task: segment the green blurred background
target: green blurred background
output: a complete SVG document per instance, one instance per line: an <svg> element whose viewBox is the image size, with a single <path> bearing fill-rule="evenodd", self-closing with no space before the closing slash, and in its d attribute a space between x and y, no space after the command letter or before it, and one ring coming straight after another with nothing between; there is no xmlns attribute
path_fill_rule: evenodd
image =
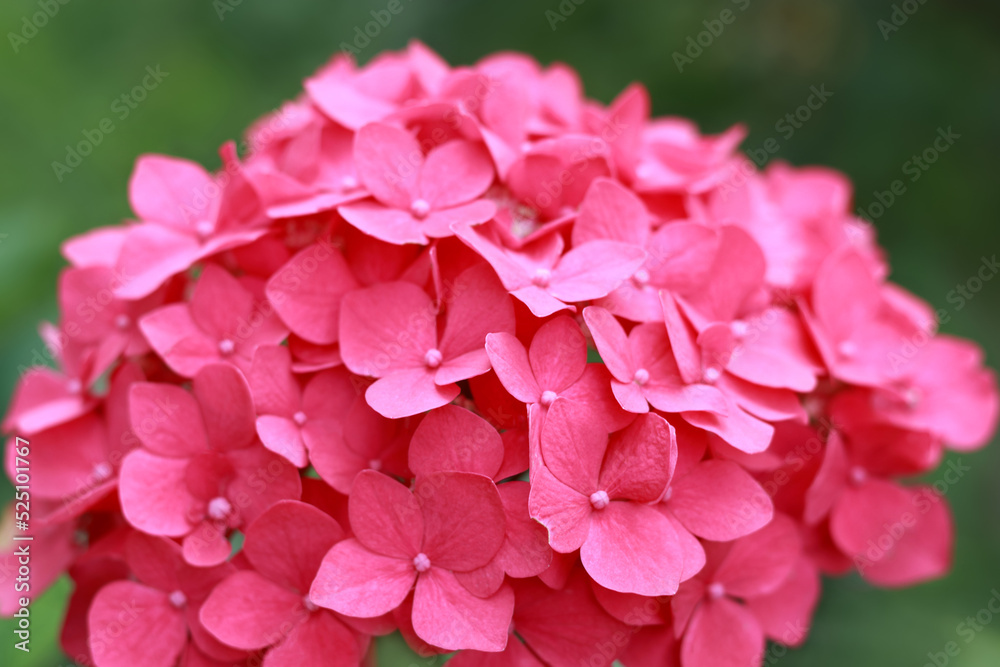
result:
<svg viewBox="0 0 1000 667"><path fill-rule="evenodd" d="M558 0L458 1L402 0L403 10L361 51L361 61L418 37L454 64L467 64L502 48L527 51L545 63L560 59L579 70L589 95L606 103L632 80L647 84L656 113L689 116L711 133L743 121L750 131L745 147L758 148L771 136L781 145L775 157L797 164L825 164L847 172L856 184L856 205L866 208L898 178L907 189L875 222L892 262L894 279L952 315L944 330L981 341L993 366L1000 357L1000 279L987 285L959 311L946 295L977 272L982 258L1000 251L998 156L1000 149L1000 11L995 0L907 0L896 5L886 0L688 0L615 2ZM59 8L35 34L24 22L42 10L37 0L4 0L0 7L0 230L0 401L6 407L19 365L30 366L40 320L54 318L60 240L129 216L125 184L139 152L167 152L217 167L217 146L239 136L252 120L300 92L300 83L388 1L233 0L164 2L42 0ZM966 643L955 627L984 608L1000 578L1000 447L960 458L973 470L948 490L958 532L954 572L947 579L902 591L875 591L856 578L828 581L808 644L776 661L782 665L923 665L954 640L962 651L948 663L964 667L1000 665L1000 617ZM0 620L0 664L13 667L67 665L55 639L69 585L63 581L33 606L34 634L30 656L14 650L10 622ZM116 128L59 183L51 165L107 117ZM931 146L940 128L950 128L961 137L914 183L903 172L905 162ZM727 8L735 18L679 73L674 57ZM148 65L168 74L124 120L114 100L141 82ZM823 86L834 95L791 135L779 121L805 103L812 86ZM390 644L382 653L384 665L427 665ZM0 500L10 498L10 487L2 482Z"/></svg>

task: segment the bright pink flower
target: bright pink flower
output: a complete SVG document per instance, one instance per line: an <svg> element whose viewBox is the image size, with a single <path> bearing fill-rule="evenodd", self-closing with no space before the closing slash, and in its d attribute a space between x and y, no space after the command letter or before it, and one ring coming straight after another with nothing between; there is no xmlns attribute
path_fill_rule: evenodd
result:
<svg viewBox="0 0 1000 667"><path fill-rule="evenodd" d="M418 476L441 472L466 472L480 474L499 482L505 474L502 470L506 450L500 434L486 421L467 410L449 404L429 412L414 431L409 450L409 468ZM498 488L505 513L505 539L502 547L487 565L473 572L456 575L463 584L475 592L488 595L500 587L506 574L514 578L535 577L549 567L552 556L544 527L531 519L528 512L529 486L526 482L514 480L499 484Z"/></svg>
<svg viewBox="0 0 1000 667"><path fill-rule="evenodd" d="M970 451L985 446L996 429L1000 407L995 372L983 366L983 351L973 343L945 335L939 335L927 342L911 364L903 364L905 378L902 389L875 390L871 397L872 407L880 419L904 428L928 432L941 439L951 448L960 451Z"/></svg>
<svg viewBox="0 0 1000 667"><path fill-rule="evenodd" d="M555 591L534 578L512 582L516 600L507 648L501 653L484 653L476 651L463 651L450 661L456 667L539 667L550 664L583 664L610 667L615 658L613 650L609 652L608 647L617 647L616 639L624 635L629 627L605 613L594 598L586 574L577 566L566 585Z"/></svg>
<svg viewBox="0 0 1000 667"><path fill-rule="evenodd" d="M933 316L926 313L915 313L911 303L903 301L898 293L880 281L865 258L849 247L828 256L819 268L812 287L811 310L805 311L816 344L832 376L841 381L866 386L881 387L899 379L906 364L900 364L898 359L907 342L924 339L926 324L933 321Z"/></svg>
<svg viewBox="0 0 1000 667"><path fill-rule="evenodd" d="M207 630L218 640L230 646L249 651L268 649L265 664L276 667L280 665L330 665L357 666L367 647L367 638L358 637L331 612L317 607L307 595L326 552L344 536L336 521L312 506L293 500L284 500L276 503L246 528L243 552L252 567L231 574L214 588L202 606L199 617Z"/></svg>
<svg viewBox="0 0 1000 667"><path fill-rule="evenodd" d="M350 616L375 617L395 609L414 588L412 623L417 635L429 643L447 650L470 649L499 652L505 648L515 595L507 585L485 599L474 596L460 582L456 575L486 566L504 543L504 509L494 483L482 475L460 472L432 473L418 478L412 495L406 488L381 473L366 470L357 476L350 499L351 527L355 537L336 544L325 557L309 595L316 604Z"/></svg>
<svg viewBox="0 0 1000 667"><path fill-rule="evenodd" d="M139 323L140 328L152 347L174 371L185 377L193 377L207 364L220 361L231 363L244 370L248 370L257 346L280 343L287 335L287 331L275 315L270 306L262 302L236 278L216 265L209 264L204 269L192 293L190 302L167 305L144 316Z"/></svg>
<svg viewBox="0 0 1000 667"><path fill-rule="evenodd" d="M683 570L683 548L669 520L649 505L661 498L673 473L677 452L673 429L664 419L652 414L639 416L630 426L610 438L585 410L564 399L557 399L550 409L541 433L541 457L545 467L534 473L529 502L531 515L548 528L550 545L557 551L567 553L580 549L583 565L595 581L613 590L651 595L669 595L676 592Z"/></svg>
<svg viewBox="0 0 1000 667"><path fill-rule="evenodd" d="M486 349L494 370L507 391L521 402L547 408L558 398L576 402L592 410L600 422L613 430L624 427L628 420L626 415L622 415L607 392L608 382L607 371L598 364L587 364L587 342L578 324L568 316L558 316L543 324L535 334L527 351L517 337L509 333L491 333L486 340Z"/></svg>
<svg viewBox="0 0 1000 667"><path fill-rule="evenodd" d="M573 248L564 254L562 237L557 234L544 235L530 247L517 252L506 248L477 229L469 226L456 225L455 234L491 265L508 291L527 306L536 317L544 317L565 309L573 309L570 304L599 298L607 295L638 269L645 259L645 252L639 247L615 241L592 241Z"/></svg>
<svg viewBox="0 0 1000 667"><path fill-rule="evenodd" d="M721 545L711 551L709 563L700 575L684 584L672 601L674 629L679 636L682 632L681 663L683 667L742 667L761 664L766 634L751 605L755 599L773 594L788 580L798 562L801 546L794 522L779 515L765 528L739 540ZM814 587L800 591L814 598L818 590ZM795 598L791 595L784 599L786 604L796 604ZM723 643L719 637L727 637Z"/></svg>
<svg viewBox="0 0 1000 667"><path fill-rule="evenodd" d="M146 222L129 227L119 247L116 242L112 247L119 250L114 266L117 282L114 293L122 299L139 299L150 294L172 276L187 270L196 262L219 252L244 245L261 237L267 230L259 224L264 220L260 202L244 175L237 158L235 144L229 143L220 152L226 168L227 179L213 179L201 166L188 161L164 156L148 155L138 160L129 185L129 198L136 215Z"/></svg>
<svg viewBox="0 0 1000 667"><path fill-rule="evenodd" d="M456 382L488 372L490 363L483 343L489 333L514 331L514 313L510 301L487 267L477 265L459 276L442 318L429 296L415 284L404 282L387 283L347 294L343 300L340 328L341 350L346 366L356 374L379 378L366 391L367 402L379 413L391 418L413 415L451 402L460 393Z"/></svg>
<svg viewBox="0 0 1000 667"><path fill-rule="evenodd" d="M296 468L261 446L255 438L253 402L246 381L234 367L224 364L209 364L193 378L193 395L176 386L154 383L137 383L132 386L129 402L133 429L143 446L127 454L122 464L119 486L123 514L132 526L150 534L183 539L184 557L190 564L206 566L218 564L231 555L227 531L251 521L278 500L300 496L301 485Z"/></svg>
<svg viewBox="0 0 1000 667"><path fill-rule="evenodd" d="M272 275L266 286L266 296L282 320L294 334L311 343L325 345L338 342L340 303L344 294L359 287L342 254L326 240L321 240L299 252Z"/></svg>
<svg viewBox="0 0 1000 667"><path fill-rule="evenodd" d="M429 239L452 236L451 223L482 223L492 218L496 210L492 202L480 199L494 179L494 169L487 152L480 146L469 141L453 140L432 149L425 156L418 141L405 130L388 124L374 123L360 128L355 139L355 158L360 180L377 201L339 206L338 211L348 222L367 234L391 243L427 243Z"/></svg>
<svg viewBox="0 0 1000 667"><path fill-rule="evenodd" d="M354 476L363 469L373 468L406 475L406 466L399 461L408 430L374 412L364 400L358 381L343 368L321 371L302 383L293 376L288 348L280 346L266 346L257 349L248 377L254 399L257 434L263 445L301 469L311 463L319 475L338 491L349 493Z"/></svg>
<svg viewBox="0 0 1000 667"><path fill-rule="evenodd" d="M99 590L93 599L88 612L89 645L95 664L101 667L130 667L138 664L167 667L174 665L189 643L196 643L202 652L219 660L238 661L245 654L222 645L206 633L199 620L199 610L214 585L236 569L230 564L207 568L193 567L184 562L177 544L169 540L133 533L124 542L124 557L135 578L112 581Z"/></svg>
<svg viewBox="0 0 1000 667"><path fill-rule="evenodd" d="M862 576L876 584L890 587L908 585L941 576L950 567L953 527L949 509L943 497L931 487L903 487L889 480L888 476L911 475L926 471L940 461L941 445L930 436L887 426L872 425L854 428L846 438L836 431L829 437L820 468L807 494L804 515L807 522L816 523L829 514L831 536L837 547L851 558Z"/></svg>

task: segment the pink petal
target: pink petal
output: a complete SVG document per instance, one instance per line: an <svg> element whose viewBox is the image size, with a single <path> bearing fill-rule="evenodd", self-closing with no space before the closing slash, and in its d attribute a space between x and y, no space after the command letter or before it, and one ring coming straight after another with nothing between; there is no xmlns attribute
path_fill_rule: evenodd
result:
<svg viewBox="0 0 1000 667"><path fill-rule="evenodd" d="M585 406L566 399L557 399L549 408L541 435L541 452L545 465L559 481L580 493L588 495L596 491L602 462L608 445L607 434L596 425L592 416Z"/></svg>
<svg viewBox="0 0 1000 667"><path fill-rule="evenodd" d="M503 504L506 517L505 542L494 559L510 577L521 578L536 576L548 568L552 560L552 551L548 544L547 530L539 523L531 519L529 512L530 485L526 482L514 480L497 486Z"/></svg>
<svg viewBox="0 0 1000 667"><path fill-rule="evenodd" d="M784 515L776 514L771 523L756 532L733 543L732 547L714 574L715 580L723 584L728 595L747 599L771 593L785 581L800 556L802 546L796 525Z"/></svg>
<svg viewBox="0 0 1000 667"><path fill-rule="evenodd" d="M284 458L297 467L302 468L306 467L309 462L305 445L298 425L289 418L270 415L262 415L256 419L256 431L261 441L266 448Z"/></svg>
<svg viewBox="0 0 1000 667"><path fill-rule="evenodd" d="M242 372L230 364L215 363L204 366L196 375L192 384L193 393L201 408L210 446L217 451L223 451L241 448L249 445L255 436L253 398L248 384Z"/></svg>
<svg viewBox="0 0 1000 667"><path fill-rule="evenodd" d="M123 513L127 521L138 529L151 534L177 537L187 534L192 527L188 517L189 508L196 502L187 490L186 481L187 459L166 458L138 449L129 453L123 461L119 477L119 491Z"/></svg>
<svg viewBox="0 0 1000 667"><path fill-rule="evenodd" d="M380 414L391 419L401 418L419 414L448 404L460 394L460 388L455 384L440 386L435 383L435 376L432 370L423 368L396 371L379 379L368 388L365 395L369 405Z"/></svg>
<svg viewBox="0 0 1000 667"><path fill-rule="evenodd" d="M190 393L176 386L163 383L138 382L131 385L129 392L129 415L132 428L142 444L152 452L171 457L189 456L205 450L208 444L198 403Z"/></svg>
<svg viewBox="0 0 1000 667"><path fill-rule="evenodd" d="M699 463L689 473L678 478L671 485L668 506L685 528L702 538L715 541L730 541L754 532L769 523L773 516L773 505L771 499L761 486L737 464L727 461L712 460Z"/></svg>
<svg viewBox="0 0 1000 667"><path fill-rule="evenodd" d="M216 587L202 605L199 615L200 621L211 634L227 645L246 650L260 649L275 643L290 629L306 618L301 596L251 570L244 570L231 575Z"/></svg>
<svg viewBox="0 0 1000 667"><path fill-rule="evenodd" d="M351 527L358 541L371 550L384 555L398 558L411 559L420 552L424 538L424 522L419 504L416 499L403 485L384 474L373 471L362 471L355 479L349 503L349 510Z"/></svg>
<svg viewBox="0 0 1000 667"><path fill-rule="evenodd" d="M735 226L723 226L721 230L720 244L706 284L698 291L686 296L692 305L709 319L722 322L732 321L738 315L746 300L763 285L765 266L764 256L759 246L748 233Z"/></svg>
<svg viewBox="0 0 1000 667"><path fill-rule="evenodd" d="M805 641L811 623L813 612L819 600L821 589L818 570L808 559L802 558L784 583L771 594L757 597L747 601L747 607L761 625L766 635L773 640L788 646L797 646Z"/></svg>
<svg viewBox="0 0 1000 667"><path fill-rule="evenodd" d="M282 321L297 335L310 342L318 344L330 344L338 341L340 304L344 294L357 288L358 284L340 251L327 242L320 242L309 246L298 253L274 273L267 283L266 294Z"/></svg>
<svg viewBox="0 0 1000 667"><path fill-rule="evenodd" d="M207 205L213 190L217 187L206 170L194 162L160 155L143 155L137 161L129 183L129 199L133 210L140 219L169 224L183 228L188 227L193 228L195 223L208 217Z"/></svg>
<svg viewBox="0 0 1000 667"><path fill-rule="evenodd" d="M315 612L308 615L304 621L294 626L281 643L270 650L264 658L263 667L354 667L361 663L361 651L354 634L332 614L327 612Z"/></svg>
<svg viewBox="0 0 1000 667"><path fill-rule="evenodd" d="M534 335L529 350L529 361L535 377L540 387L557 393L570 386L582 376L587 364L587 345L585 337L576 322L567 316L561 316L552 319L541 326Z"/></svg>
<svg viewBox="0 0 1000 667"><path fill-rule="evenodd" d="M581 549L581 560L588 573L598 583L612 590L649 596L672 595L677 591L683 567L683 552L675 532L665 517L650 506L614 501L605 508L593 513L589 533Z"/></svg>
<svg viewBox="0 0 1000 667"><path fill-rule="evenodd" d="M589 497L574 490L556 479L547 468L533 469L529 500L529 515L548 529L550 547L561 553L570 553L580 548L587 538L592 510Z"/></svg>
<svg viewBox="0 0 1000 667"><path fill-rule="evenodd" d="M489 359L485 349L485 339L488 334L501 332L514 333L515 324L513 304L495 275L486 264L479 264L461 273L455 280L447 305L446 321L439 347L444 359L435 377L435 382L442 385L482 374L489 370Z"/></svg>
<svg viewBox="0 0 1000 667"><path fill-rule="evenodd" d="M688 423L715 434L737 449L748 454L758 453L766 450L770 443L774 432L774 427L750 415L731 401L727 413L723 416L705 412L686 412L682 415Z"/></svg>
<svg viewBox="0 0 1000 667"><path fill-rule="evenodd" d="M230 273L214 264L208 264L199 277L190 301L190 310L192 319L203 332L217 339L228 337L234 334L238 321L247 319L253 307L253 297Z"/></svg>
<svg viewBox="0 0 1000 667"><path fill-rule="evenodd" d="M737 603L725 598L704 602L695 612L682 641L681 658L684 667L745 667L759 664L765 648L764 634L760 626L751 614ZM720 637L725 637L725 641L720 641Z"/></svg>
<svg viewBox="0 0 1000 667"><path fill-rule="evenodd" d="M474 596L459 584L453 573L433 567L419 576L414 594L412 618L414 630L419 637L430 644L449 650L470 649L484 651L501 651L506 647L509 627L514 607L514 594L509 586L504 586L491 597L483 599Z"/></svg>
<svg viewBox="0 0 1000 667"><path fill-rule="evenodd" d="M840 433L833 431L827 441L820 466L805 496L804 519L809 524L817 523L828 514L847 485L849 477L849 469L850 463Z"/></svg>
<svg viewBox="0 0 1000 667"><path fill-rule="evenodd" d="M576 247L564 254L553 271L549 291L555 297L566 302L579 302L604 297L640 268L645 260L645 252L638 247L614 241L593 241Z"/></svg>
<svg viewBox="0 0 1000 667"><path fill-rule="evenodd" d="M476 473L491 478L496 475L503 460L504 449L500 434L486 421L472 412L453 405L445 405L429 413L421 422L414 431L409 450L409 466L415 475L423 475L441 471L464 472Z"/></svg>
<svg viewBox="0 0 1000 667"><path fill-rule="evenodd" d="M655 502L662 496L672 476L677 456L677 446L673 427L660 416L652 413L639 416L624 430L612 436L605 456L598 484L612 499L623 498L643 503Z"/></svg>
<svg viewBox="0 0 1000 667"><path fill-rule="evenodd" d="M421 222L406 210L391 208L373 201L367 200L338 207L337 211L346 221L360 231L381 241L395 245L412 244L427 244L427 238Z"/></svg>
<svg viewBox="0 0 1000 667"><path fill-rule="evenodd" d="M538 402L541 392L529 364L527 352L524 347L514 335L502 332L489 334L486 338L486 349L491 365L506 390L521 402L528 403Z"/></svg>
<svg viewBox="0 0 1000 667"><path fill-rule="evenodd" d="M429 152L420 174L419 183L419 194L435 209L450 207L470 201L482 195L492 183L494 176L493 164L487 152L481 144L460 140L453 140L436 147Z"/></svg>
<svg viewBox="0 0 1000 667"><path fill-rule="evenodd" d="M244 554L258 572L280 585L294 589L303 594L307 593L325 555L333 545L344 537L344 532L333 518L311 505L293 500L284 500L276 503L256 519L245 530Z"/></svg>
<svg viewBox="0 0 1000 667"><path fill-rule="evenodd" d="M493 481L481 475L462 472L436 472L418 477L414 486L414 494L420 502L424 523L424 542L421 550L429 557L431 564L450 570L468 571L480 568L491 560L503 544L505 517L501 499Z"/></svg>
<svg viewBox="0 0 1000 667"><path fill-rule="evenodd" d="M572 238L573 245L577 246L587 242L601 239L617 241L640 247L644 246L649 233L651 221L642 201L630 190L616 181L606 178L597 178L590 184L573 227Z"/></svg>
<svg viewBox="0 0 1000 667"><path fill-rule="evenodd" d="M382 378L397 368L425 368L424 356L428 350L437 348L435 311L431 301L425 292L412 283L396 282L383 284L346 294L341 304L340 347L344 362L353 373Z"/></svg>
<svg viewBox="0 0 1000 667"><path fill-rule="evenodd" d="M632 355L631 346L623 328L616 318L608 311L603 308L591 306L584 309L583 315L602 360L607 366L612 375L621 383L631 383L636 369L635 362Z"/></svg>
<svg viewBox="0 0 1000 667"><path fill-rule="evenodd" d="M171 277L187 269L202 256L202 250L198 241L188 233L157 224L142 224L128 228L118 259L116 270L122 277L121 284L115 290L115 297L130 300L147 297Z"/></svg>
<svg viewBox="0 0 1000 667"><path fill-rule="evenodd" d="M366 188L383 204L397 208L408 209L417 193L417 179L425 160L417 140L404 129L381 123L371 123L356 131L354 143L355 163L359 177Z"/></svg>
<svg viewBox="0 0 1000 667"><path fill-rule="evenodd" d="M384 556L371 552L352 538L336 543L325 557L309 592L309 598L317 605L351 616L366 618L373 618L389 612L399 606L408 595L417 577L417 572L411 560Z"/></svg>
<svg viewBox="0 0 1000 667"><path fill-rule="evenodd" d="M846 489L831 513L830 530L836 545L853 560L862 576L877 585L888 587L907 586L943 576L951 567L954 529L948 505L942 496L930 487L905 488L884 480L871 479L861 487Z"/></svg>
<svg viewBox="0 0 1000 667"><path fill-rule="evenodd" d="M96 663L113 667L132 667L140 664L155 667L172 667L184 647L187 638L186 625L181 611L170 604L167 593L149 588L131 581L115 581L107 585L97 593L88 613L89 638L88 645Z"/></svg>
<svg viewBox="0 0 1000 667"><path fill-rule="evenodd" d="M152 348L158 353L172 370L185 377L191 378L207 363L219 360L220 356L217 340L210 337L199 329L193 320L188 306L184 304L173 304L153 311L142 317L139 322L139 327Z"/></svg>
<svg viewBox="0 0 1000 667"><path fill-rule="evenodd" d="M204 520L184 538L182 546L183 557L186 563L201 568L207 568L220 565L226 561L232 553L232 548L227 538L225 527Z"/></svg>

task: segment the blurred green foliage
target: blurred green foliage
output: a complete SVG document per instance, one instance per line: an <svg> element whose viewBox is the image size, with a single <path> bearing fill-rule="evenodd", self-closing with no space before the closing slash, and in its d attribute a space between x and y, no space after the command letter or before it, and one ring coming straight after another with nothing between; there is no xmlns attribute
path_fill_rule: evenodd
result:
<svg viewBox="0 0 1000 667"><path fill-rule="evenodd" d="M418 37L454 64L470 63L497 49L527 50L543 62L564 61L579 70L590 96L606 102L634 79L648 85L656 113L688 116L712 133L742 121L750 131L745 147L758 148L771 136L781 145L775 157L796 164L825 164L846 171L856 183L856 204L866 208L898 178L907 188L875 223L892 261L893 278L951 315L943 330L979 340L994 366L1000 357L1000 282L989 283L960 309L946 295L1000 249L998 168L1000 105L1000 10L992 0L898 0L829 0L694 0L650 1L570 0L403 0L403 10L362 49L361 61ZM0 6L0 109L0 401L6 406L20 366L28 366L40 346L35 326L56 315L55 292L62 238L129 217L125 186L134 160L142 152L174 153L216 168L218 145L240 135L252 120L300 92L301 81L386 5L386 0L345 2L240 0L164 1L5 0ZM947 492L956 513L957 535L954 573L944 580L902 591L878 591L853 578L828 582L806 647L776 660L781 665L924 665L951 640L962 650L949 664L965 667L1000 665L1000 618L985 627L967 645L955 626L984 607L1000 580L1000 447L960 458L973 469ZM0 621L0 664L13 667L65 665L55 639L69 585L63 582L34 605L32 653L14 651L10 621ZM52 165L106 117L115 127L80 165L57 181ZM939 128L951 128L961 137L914 183L903 172L905 162L931 145ZM674 57L727 8L735 17L680 73ZM778 123L806 101L812 86L824 86L834 95L791 135ZM115 100L141 82L149 65L168 74L125 118ZM398 640L382 646L383 665L432 665L408 656ZM42 23L42 4L59 9L34 33L24 21Z"/></svg>

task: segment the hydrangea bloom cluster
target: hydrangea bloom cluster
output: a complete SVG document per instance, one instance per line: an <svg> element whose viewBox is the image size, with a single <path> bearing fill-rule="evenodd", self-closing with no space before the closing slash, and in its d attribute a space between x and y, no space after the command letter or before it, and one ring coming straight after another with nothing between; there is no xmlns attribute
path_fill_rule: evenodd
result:
<svg viewBox="0 0 1000 667"><path fill-rule="evenodd" d="M944 575L950 563L953 521L939 491L906 479L933 471L947 448L965 452L986 444L998 419L996 380L973 343L934 333L934 310L887 279L888 267L870 228L850 213L851 185L835 171L775 164L759 172L737 152L742 128L707 137L682 118L652 118L646 90L634 84L607 106L586 99L572 69L505 52L456 69L418 42L360 68L341 55L305 82L305 94L255 124L242 151L227 143L217 174L183 159L148 154L138 160L127 191L136 219L70 239L59 285L60 320L41 329L57 366L26 369L6 417L8 474L14 470L16 435L31 442L34 545L32 596L67 570L75 585L62 632L63 647L79 664L109 667L376 665L374 638L397 630L421 654L450 653L453 667L611 666L747 667L764 661L767 640L791 647L805 640L823 576L856 571L876 586L901 587ZM0 613L12 614L19 596L8 577L0 594ZM16 568L12 544L5 540L5 565Z"/></svg>

